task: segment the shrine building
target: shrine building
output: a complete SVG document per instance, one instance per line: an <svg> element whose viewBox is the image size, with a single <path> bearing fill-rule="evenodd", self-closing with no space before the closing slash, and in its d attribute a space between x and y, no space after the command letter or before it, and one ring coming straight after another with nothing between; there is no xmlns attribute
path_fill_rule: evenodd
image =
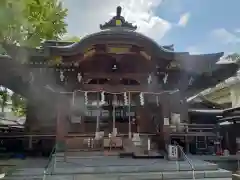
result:
<svg viewBox="0 0 240 180"><path fill-rule="evenodd" d="M56 142L70 149L80 149L84 140L88 137L98 139L110 136L118 136L121 142L125 138L131 138L135 135L150 137L161 149L170 142L170 137L189 134L187 128L190 124L188 98L207 88L215 85L234 74L238 68L238 64L218 64L219 59L223 56L223 52L207 54L192 55L188 52L176 52L173 45L160 45L152 39L136 31L138 27L128 22L121 14L121 7L118 6L116 16L100 26L100 31L86 36L76 43L46 40L40 48L28 48L4 44L9 56L0 56L0 70L2 74L0 78L0 84L20 94L28 99L28 107L25 134L34 134L56 136ZM215 136L209 132L204 136ZM193 136L197 136L198 131Z"/></svg>

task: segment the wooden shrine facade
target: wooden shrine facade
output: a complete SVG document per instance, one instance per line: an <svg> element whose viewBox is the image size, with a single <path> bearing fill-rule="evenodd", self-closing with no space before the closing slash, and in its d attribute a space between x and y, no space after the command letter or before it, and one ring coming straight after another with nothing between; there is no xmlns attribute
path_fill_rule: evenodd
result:
<svg viewBox="0 0 240 180"><path fill-rule="evenodd" d="M3 44L9 56L0 56L0 73L0 83L4 86L25 96L29 101L27 120L28 131L51 132L57 129L58 138L62 139L69 133L93 133L102 129L111 132L115 127L119 133L128 134L130 130L145 133L166 133L173 119L179 119L180 123L188 122L188 108L186 98L204 89L214 85L234 74L239 67L235 64L216 64L223 53L191 55L187 52L174 52L174 45L161 46L151 39L136 31L137 27L127 22L121 14L121 8L117 7L117 14L108 22L100 26L101 31L82 38L80 42L76 43L52 41L45 41L40 49L36 49ZM22 56L28 61L19 63ZM136 119L138 128L133 125Z"/></svg>

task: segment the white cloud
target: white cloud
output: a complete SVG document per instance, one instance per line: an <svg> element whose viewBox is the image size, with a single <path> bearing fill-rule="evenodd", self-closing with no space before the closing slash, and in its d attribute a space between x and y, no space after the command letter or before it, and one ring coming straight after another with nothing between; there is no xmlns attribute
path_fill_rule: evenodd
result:
<svg viewBox="0 0 240 180"><path fill-rule="evenodd" d="M240 33L240 28L238 28L233 31L236 33Z"/></svg>
<svg viewBox="0 0 240 180"><path fill-rule="evenodd" d="M235 52L239 53L240 41L240 35L236 32L238 31L234 30L229 31L224 28L218 28L220 29L215 29L211 31L207 37L202 39L200 42L187 47L185 50L193 54L212 53L217 52L224 52L225 57L226 56Z"/></svg>
<svg viewBox="0 0 240 180"><path fill-rule="evenodd" d="M123 8L123 16L130 22L132 22L138 25L138 31L156 40L159 40L171 29L172 25L171 23L161 18L154 13L154 10L162 4L162 0L106 0L102 1L96 0L86 0L88 1L80 0L62 0L65 7L69 9L68 16L66 20L69 26L68 31L69 34L75 36L83 36L87 34L99 31L99 24L102 24L110 19L115 14L116 8L120 4Z"/></svg>
<svg viewBox="0 0 240 180"><path fill-rule="evenodd" d="M233 44L238 43L240 42L240 37L235 34L228 31L224 28L218 28L220 29L216 29L212 31L212 33L213 37L217 38L217 41L218 39L221 43L226 44L231 44L229 43Z"/></svg>
<svg viewBox="0 0 240 180"><path fill-rule="evenodd" d="M200 54L203 52L200 52L198 48L195 46L190 46L186 48L187 49L185 50L191 54Z"/></svg>
<svg viewBox="0 0 240 180"><path fill-rule="evenodd" d="M188 22L190 17L190 13L188 12L183 14L182 14L178 23L179 26L185 27L186 26Z"/></svg>

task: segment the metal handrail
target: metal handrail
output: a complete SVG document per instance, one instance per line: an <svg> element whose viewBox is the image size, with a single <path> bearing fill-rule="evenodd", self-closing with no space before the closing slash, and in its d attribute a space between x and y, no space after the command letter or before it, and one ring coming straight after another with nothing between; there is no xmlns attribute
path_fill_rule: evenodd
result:
<svg viewBox="0 0 240 180"><path fill-rule="evenodd" d="M192 161L191 161L183 150L181 146L176 142L175 142L177 147L181 152L184 158L189 164L191 168L192 174L192 176L193 180L195 180L195 169L193 164ZM178 163L178 168L179 166L179 161Z"/></svg>
<svg viewBox="0 0 240 180"><path fill-rule="evenodd" d="M54 162L54 163L52 167L50 175L51 174L52 174L55 168L56 162L56 155L53 154L55 153L56 151L56 149L57 145L55 144L51 152L47 163L44 169L43 180L47 179L46 178L47 173L48 175L48 171L53 158L53 155L54 155L54 159L55 157Z"/></svg>
<svg viewBox="0 0 240 180"><path fill-rule="evenodd" d="M240 155L240 152L238 150L236 154L237 158L237 173L239 173L240 171L240 157L239 159Z"/></svg>

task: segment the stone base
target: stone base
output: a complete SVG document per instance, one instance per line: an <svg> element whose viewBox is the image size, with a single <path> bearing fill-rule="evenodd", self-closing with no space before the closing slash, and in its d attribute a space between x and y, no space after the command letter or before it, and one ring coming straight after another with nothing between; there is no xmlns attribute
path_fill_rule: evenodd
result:
<svg viewBox="0 0 240 180"><path fill-rule="evenodd" d="M66 149L66 144L64 140L59 141L61 140L57 141L56 146L56 152L64 152Z"/></svg>
<svg viewBox="0 0 240 180"><path fill-rule="evenodd" d="M232 180L240 180L240 174L239 173L237 174L233 174L232 176Z"/></svg>

